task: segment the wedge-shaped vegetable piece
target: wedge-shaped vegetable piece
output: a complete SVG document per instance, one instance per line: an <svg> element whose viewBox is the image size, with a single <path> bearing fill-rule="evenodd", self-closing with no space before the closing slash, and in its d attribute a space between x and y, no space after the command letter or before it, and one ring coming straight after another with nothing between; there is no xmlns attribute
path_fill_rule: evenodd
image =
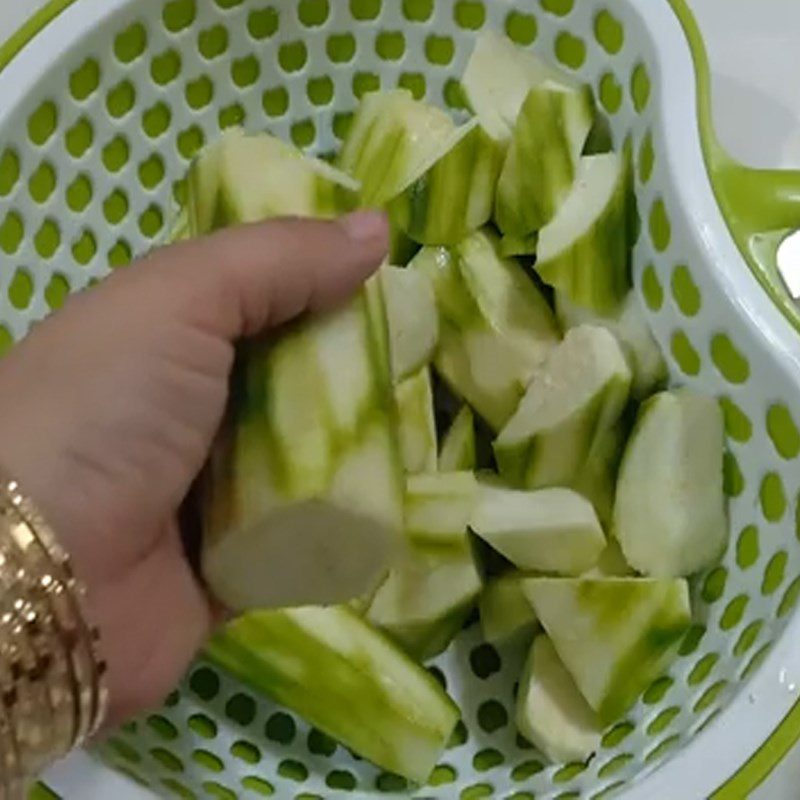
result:
<svg viewBox="0 0 800 800"><path fill-rule="evenodd" d="M170 213L169 222L165 233L161 235L159 244L166 245L177 243L191 238L192 233L188 207L185 205L174 209Z"/></svg>
<svg viewBox="0 0 800 800"><path fill-rule="evenodd" d="M305 156L301 151L268 134L249 135L238 129L232 129L205 149L192 165L188 177L188 209L191 234L198 235L232 224L250 223L281 216L307 216L332 218L357 207L360 187L358 182L322 161Z"/></svg>
<svg viewBox="0 0 800 800"><path fill-rule="evenodd" d="M462 84L467 100L483 126L493 138L506 144L510 143L523 103L531 90L549 81L567 87L575 87L575 83L567 74L542 61L530 52L518 47L506 37L496 33L487 31L478 35L472 55L462 78Z"/></svg>
<svg viewBox="0 0 800 800"><path fill-rule="evenodd" d="M603 326L609 329L615 336L620 344L627 359L632 372L632 396L637 399L644 399L665 384L668 376L666 360L649 326L639 301L632 291L626 298L618 311L607 316L602 316L593 311L574 304L567 297L560 293L556 294L556 312L560 323L565 330L587 324Z"/></svg>
<svg viewBox="0 0 800 800"><path fill-rule="evenodd" d="M368 205L383 206L396 197L418 177L447 150L455 129L453 121L444 111L426 103L416 101L410 91L398 89L389 91L368 93L363 98L341 150L337 162L341 169L361 182L363 202Z"/></svg>
<svg viewBox="0 0 800 800"><path fill-rule="evenodd" d="M538 246L538 240L539 234L537 232L525 237L519 238L508 235L504 236L499 243L498 247L498 251L502 256L507 258L516 257L526 258L535 254Z"/></svg>
<svg viewBox="0 0 800 800"><path fill-rule="evenodd" d="M591 501L606 532L613 536L613 510L615 501L616 483L619 465L627 437L628 426L622 421L608 428L605 433L600 435L591 452L590 456L577 476L572 486L574 490Z"/></svg>
<svg viewBox="0 0 800 800"><path fill-rule="evenodd" d="M585 577L605 578L620 577L633 577L635 572L626 561L619 544L615 539L609 539L608 543L596 565L585 573Z"/></svg>
<svg viewBox="0 0 800 800"><path fill-rule="evenodd" d="M468 470L474 470L476 466L476 439L474 417L470 407L465 404L456 416L442 442L439 455L439 471L446 472Z"/></svg>
<svg viewBox="0 0 800 800"><path fill-rule="evenodd" d="M405 505L406 533L413 544L420 547L435 548L452 548L466 552L469 548L467 531L474 509L478 487L473 472L460 472L412 475L407 479Z"/></svg>
<svg viewBox="0 0 800 800"><path fill-rule="evenodd" d="M354 613L360 616L364 616L375 593L369 593L371 594L361 596L349 601L343 605L350 609Z"/></svg>
<svg viewBox="0 0 800 800"><path fill-rule="evenodd" d="M388 318L391 363L393 379L397 382L409 377L427 365L432 359L439 335L438 316L435 297L431 281L419 271L385 265L380 272Z"/></svg>
<svg viewBox="0 0 800 800"><path fill-rule="evenodd" d="M374 590L395 559L401 543L403 478L395 427L385 307L380 283L374 279L340 310L297 324L276 340L251 342L239 349L230 408L207 472L202 571L209 585L222 602L235 610L344 602ZM341 210L342 185L332 167L308 159L269 136L247 136L237 131L225 136L195 160L189 186L189 205L193 210L193 233L205 233L230 223L262 220L283 212L322 216Z"/></svg>
<svg viewBox="0 0 800 800"><path fill-rule="evenodd" d="M629 398L630 372L621 349L611 333L601 327L583 326L571 330L534 376L516 412L495 441L494 448L500 472L512 485L531 489L555 486L572 487L579 491L598 479L596 474L601 458L604 466L611 436Z"/></svg>
<svg viewBox="0 0 800 800"><path fill-rule="evenodd" d="M601 745L602 727L597 716L581 694L572 677L563 664L547 635L538 635L534 641L527 659L519 686L516 709L516 724L521 735L537 747L548 758L555 763L586 761Z"/></svg>
<svg viewBox="0 0 800 800"><path fill-rule="evenodd" d="M424 248L408 266L425 272L432 279L440 318L440 340L434 363L438 372L456 393L465 399L495 430L499 430L513 413L533 373L560 338L554 317L544 297L517 262L502 258L497 251L497 239L488 233L479 231L455 248Z"/></svg>
<svg viewBox="0 0 800 800"><path fill-rule="evenodd" d="M589 501L571 490L558 488L529 491L514 490L483 481L479 483L478 497L471 523L473 531L520 569L566 575L579 575L596 564L606 545L606 540L594 509Z"/></svg>
<svg viewBox="0 0 800 800"><path fill-rule="evenodd" d="M412 240L399 228L395 225L390 225L390 239L388 259L388 263L400 267L405 267L418 252L421 248L420 244Z"/></svg>
<svg viewBox="0 0 800 800"><path fill-rule="evenodd" d="M435 155L436 160L422 171L388 206L392 223L407 234L410 239L425 245L454 245L487 223L492 215L496 187L503 161L503 150L480 126L476 119L454 130L452 136Z"/></svg>
<svg viewBox="0 0 800 800"><path fill-rule="evenodd" d="M570 89L552 82L547 82L530 92L524 102L517 120L511 145L498 184L494 219L504 235L518 241L533 240L529 253L536 253L536 234L554 218L573 188L582 151L594 121L594 107L590 88Z"/></svg>
<svg viewBox="0 0 800 800"><path fill-rule="evenodd" d="M386 626L382 631L405 650L404 651L419 663L426 663L437 657L446 651L457 637L465 625L474 604L474 593L470 593L469 598L461 605L456 605L451 612L445 614L441 617L427 621L415 621Z"/></svg>
<svg viewBox="0 0 800 800"><path fill-rule="evenodd" d="M396 387L395 394L398 411L400 444L405 471L410 474L435 472L437 467L437 441L430 371L426 366L415 375L405 380Z"/></svg>
<svg viewBox="0 0 800 800"><path fill-rule="evenodd" d="M574 579L536 578L525 581L524 590L563 663L574 679L581 693L605 724L614 722L627 712L647 686L667 669L676 654L676 646L690 625L691 617L688 584L683 579Z"/></svg>
<svg viewBox="0 0 800 800"><path fill-rule="evenodd" d="M387 206L393 223L411 239L424 244L454 244L487 222L491 216L497 180L502 164L502 151L475 120L459 127L440 109L413 98L410 92L400 89L386 92L369 93L362 101L339 158L339 166L362 183L362 202L369 206Z"/></svg>
<svg viewBox="0 0 800 800"><path fill-rule="evenodd" d="M417 551L403 564L393 568L373 599L366 616L369 621L383 630L415 658L422 661L432 658L441 653L459 632L480 591L481 581L470 553L443 554Z"/></svg>
<svg viewBox="0 0 800 800"><path fill-rule="evenodd" d="M511 573L490 580L483 588L479 601L479 608L482 631L485 639L492 643L500 643L513 637L522 631L533 632L537 625L536 615L530 602L523 592L523 582L526 578L522 573Z"/></svg>
<svg viewBox="0 0 800 800"><path fill-rule="evenodd" d="M715 399L681 390L657 394L643 404L623 458L619 477L614 517L616 534L628 562L639 572L655 576L688 576L712 565L723 555L728 539L728 527L723 486L724 425L721 408Z"/></svg>
<svg viewBox="0 0 800 800"><path fill-rule="evenodd" d="M269 345L257 342L243 349L237 371L228 422L214 452L208 474L202 571L218 598L235 610L343 602L374 589L395 559L402 537L402 469L397 445L379 284L374 281L344 309L305 324Z"/></svg>
<svg viewBox="0 0 800 800"><path fill-rule="evenodd" d="M631 289L628 227L630 192L629 160L621 154L610 153L583 157L580 161L574 187L555 217L539 232L536 270L544 282L554 287L573 302L601 313L608 313L616 310Z"/></svg>
<svg viewBox="0 0 800 800"><path fill-rule="evenodd" d="M473 559L469 540L468 525L474 505L477 486L473 472L410 475L407 482L406 497L406 532L413 549L410 558L392 570L373 598L366 616L386 632L417 660L426 660L441 654L460 631L480 589L480 581Z"/></svg>
<svg viewBox="0 0 800 800"><path fill-rule="evenodd" d="M223 215L217 216L218 208L220 204L220 189L222 181L221 167L225 150L231 146L235 151L242 143L253 142L250 138L246 139L242 131L235 129L202 150L192 163L187 174L187 198L185 203L187 220L187 236L196 236L205 234L217 227L225 226ZM283 153L282 144L269 136L265 149L267 153L267 162L271 163L279 152ZM248 186L254 183L251 176ZM294 164L294 158L289 161ZM283 160L279 154L278 159Z"/></svg>
<svg viewBox="0 0 800 800"><path fill-rule="evenodd" d="M234 622L211 641L207 655L236 678L303 717L306 721L382 768L401 775L418 784L424 784L442 754L460 715L457 707L433 677L376 630L352 612L341 607L251 613Z"/></svg>

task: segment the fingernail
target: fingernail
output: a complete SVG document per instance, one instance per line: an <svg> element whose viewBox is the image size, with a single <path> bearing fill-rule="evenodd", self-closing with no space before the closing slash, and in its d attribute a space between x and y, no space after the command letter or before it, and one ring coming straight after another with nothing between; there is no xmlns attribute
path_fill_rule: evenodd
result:
<svg viewBox="0 0 800 800"><path fill-rule="evenodd" d="M350 239L360 243L376 239L385 235L387 225L385 215L378 211L367 210L356 212L342 218L341 224Z"/></svg>

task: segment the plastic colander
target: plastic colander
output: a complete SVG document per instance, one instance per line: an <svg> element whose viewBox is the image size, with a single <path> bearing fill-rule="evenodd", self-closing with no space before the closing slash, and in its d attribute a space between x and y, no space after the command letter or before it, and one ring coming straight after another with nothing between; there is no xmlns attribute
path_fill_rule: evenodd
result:
<svg viewBox="0 0 800 800"><path fill-rule="evenodd" d="M697 624L683 642L672 670L650 687L628 717L606 732L601 749L588 764L549 765L514 732L512 695L524 653L483 646L477 628L468 629L435 665L463 712L463 723L426 788L412 787L360 760L288 712L273 706L200 659L162 709L121 729L98 749L103 760L165 796L312 798L402 796L441 798L593 798L618 793L630 798L699 798L711 795L776 729L790 740L798 724L794 681L800 682L800 623L794 609L800 590L800 553L795 503L800 487L800 316L776 277L775 252L789 231L800 226L800 174L747 170L726 157L711 128L708 68L700 37L684 0L147 0L55 0L3 51L0 81L0 341L7 348L70 293L82 289L160 241L190 157L228 125L269 130L315 153L335 149L362 92L400 84L438 104L458 106L458 82L477 32L492 27L562 65L593 86L619 145L629 135L634 146L640 231L635 251L635 289L670 362L672 381L721 397L727 421L726 490L730 498L731 543L722 565L693 582ZM746 778L741 776L716 796L741 797Z"/></svg>

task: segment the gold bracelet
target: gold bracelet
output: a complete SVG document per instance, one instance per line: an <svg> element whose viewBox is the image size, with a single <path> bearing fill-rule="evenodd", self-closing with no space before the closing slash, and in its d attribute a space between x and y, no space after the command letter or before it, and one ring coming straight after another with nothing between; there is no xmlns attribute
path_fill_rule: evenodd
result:
<svg viewBox="0 0 800 800"><path fill-rule="evenodd" d="M52 711L52 749L65 752L70 749L75 739L75 727L74 680L69 651L62 639L62 633L51 610L51 600L42 584L43 573L40 569L35 577L34 589L30 592L31 613L26 621L26 629L39 660L39 669L50 676L46 686ZM16 543L12 543L4 554L5 563L18 571L25 568L16 549ZM13 537L20 534L20 528L12 517L8 521Z"/></svg>
<svg viewBox="0 0 800 800"><path fill-rule="evenodd" d="M0 475L0 660L0 798L24 796L23 788L45 767L86 742L102 726L107 710L108 694L105 682L106 666L99 653L99 632L88 623L85 608L85 589L73 573L69 557L32 501L23 494L17 481Z"/></svg>
<svg viewBox="0 0 800 800"><path fill-rule="evenodd" d="M62 722L70 724L72 731L70 746L79 746L85 740L91 723L93 706L92 655L87 645L87 638L76 626L75 610L66 590L66 578L51 561L22 517L16 516L10 528L11 536L18 550L36 578L36 586L47 594L51 619L50 626L57 633L51 641L55 644L59 639L68 658L72 701L71 718ZM17 508L9 508L8 513L12 515L17 514Z"/></svg>
<svg viewBox="0 0 800 800"><path fill-rule="evenodd" d="M7 568L0 581L2 621L3 625L0 638L0 659L10 668L11 686L7 694L6 713L15 736L18 770L27 774L32 774L42 768L47 759L47 752L50 746L48 724L51 714L44 684L36 679L40 671L39 656L27 634L26 616L30 613L26 585L27 577L24 571L6 548L5 561Z"/></svg>

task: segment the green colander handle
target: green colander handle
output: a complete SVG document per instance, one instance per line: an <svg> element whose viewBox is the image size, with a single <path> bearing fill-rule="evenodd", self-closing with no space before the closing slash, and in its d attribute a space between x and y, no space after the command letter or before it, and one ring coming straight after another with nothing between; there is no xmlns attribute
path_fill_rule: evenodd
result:
<svg viewBox="0 0 800 800"><path fill-rule="evenodd" d="M707 52L699 26L686 0L670 0L687 36L695 63L698 85L698 111L700 131L705 159L716 198L733 238L760 283L797 329L800 330L800 307L785 283L778 265L778 254L787 239L800 231L800 170L758 169L745 166L734 159L721 144L713 123L711 92L711 72Z"/></svg>
<svg viewBox="0 0 800 800"><path fill-rule="evenodd" d="M790 291L783 269L800 271L800 265L779 264L779 252L784 242L800 230L800 170L768 170L745 167L734 160L720 146L718 154L708 162L711 178L723 214L739 247L751 265L776 294L781 305L789 304L788 309L794 318L797 313L796 302L800 299L795 290ZM796 288L796 278L792 282Z"/></svg>

